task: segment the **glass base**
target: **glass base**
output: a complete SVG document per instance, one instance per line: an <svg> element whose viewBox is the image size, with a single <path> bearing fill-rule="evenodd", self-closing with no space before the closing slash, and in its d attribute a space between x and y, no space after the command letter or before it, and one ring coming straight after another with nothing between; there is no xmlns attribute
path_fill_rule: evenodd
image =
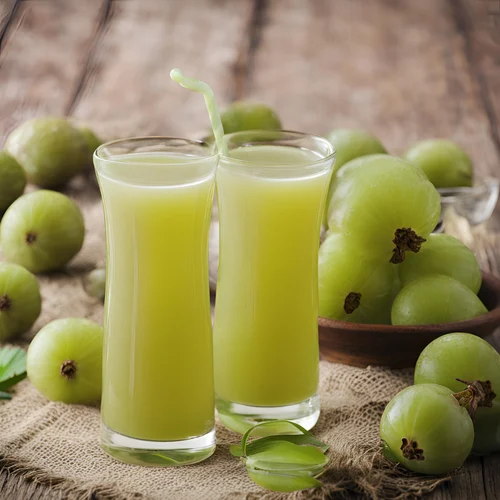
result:
<svg viewBox="0 0 500 500"><path fill-rule="evenodd" d="M251 406L231 402L218 397L216 400L216 405L219 418L222 424L230 430L243 434L249 429L255 425L264 421L283 420L293 421L308 430L312 429L318 420L320 413L320 399L318 393L300 403L284 406L269 407ZM276 424L276 426L266 426L261 429L257 429L251 436L260 437L275 434L285 434L294 433L289 426L281 424Z"/></svg>
<svg viewBox="0 0 500 500"><path fill-rule="evenodd" d="M215 429L201 436L184 440L174 441L151 441L132 438L116 433L102 424L101 429L101 445L104 451L112 457L124 463L158 467L178 466L192 464L203 461L212 455L215 450Z"/></svg>

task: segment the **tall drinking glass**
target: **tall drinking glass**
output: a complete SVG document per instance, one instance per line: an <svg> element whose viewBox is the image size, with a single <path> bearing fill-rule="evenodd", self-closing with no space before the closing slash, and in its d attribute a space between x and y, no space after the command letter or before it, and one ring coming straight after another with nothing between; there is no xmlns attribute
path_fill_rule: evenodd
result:
<svg viewBox="0 0 500 500"><path fill-rule="evenodd" d="M230 156L220 156L217 177L220 230L220 249L214 332L214 346L216 405L221 421L232 430L243 432L261 420L287 419L311 429L319 417L318 377L319 359L318 336L318 294L317 271L320 228L335 155L333 146L323 138L287 131L251 131L225 135Z"/></svg>
<svg viewBox="0 0 500 500"><path fill-rule="evenodd" d="M125 462L149 465L179 465L201 461L211 455L215 448L212 334L208 277L208 236L217 158L205 143L167 137L154 137L114 141L99 147L93 157L104 204L107 244L107 275L105 309L101 445L110 455Z"/></svg>

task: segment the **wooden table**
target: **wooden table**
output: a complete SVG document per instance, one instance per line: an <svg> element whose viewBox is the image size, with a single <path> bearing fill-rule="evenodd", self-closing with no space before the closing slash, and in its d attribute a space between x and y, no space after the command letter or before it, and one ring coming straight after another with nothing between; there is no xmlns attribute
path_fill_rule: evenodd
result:
<svg viewBox="0 0 500 500"><path fill-rule="evenodd" d="M104 137L158 134L192 136L209 125L201 96L186 91L169 81L169 69L178 66L188 75L197 76L211 83L221 106L237 99L251 99L265 102L277 109L286 128L324 134L334 127L362 127L375 133L393 154L398 154L418 139L429 137L448 137L462 144L473 158L478 175L499 175L500 159L500 0L81 0L0 0L0 135L4 138L19 122L36 115L67 115L90 123ZM461 475L432 495L433 499L500 499L500 458L471 459ZM500 248L493 238L484 250L483 267L498 271ZM34 486L30 498L50 498L50 493ZM489 224L496 230L500 218L495 216ZM7 475L0 473L0 494Z"/></svg>

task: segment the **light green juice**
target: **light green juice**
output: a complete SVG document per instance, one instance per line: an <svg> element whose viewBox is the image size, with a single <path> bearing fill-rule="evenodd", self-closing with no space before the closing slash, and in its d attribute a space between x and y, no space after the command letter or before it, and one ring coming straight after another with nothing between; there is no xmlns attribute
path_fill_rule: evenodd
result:
<svg viewBox="0 0 500 500"><path fill-rule="evenodd" d="M250 162L248 166L234 164L221 158L217 175L221 241L214 331L215 385L217 397L224 400L251 406L281 406L302 402L316 393L318 385L318 296L317 273L320 223L331 172L329 168L317 169L304 166L322 159L312 151L290 147L261 145L237 148L230 152L231 157Z"/></svg>
<svg viewBox="0 0 500 500"><path fill-rule="evenodd" d="M207 245L210 211L214 185L214 172L201 180L182 182L185 175L182 156L143 153L116 157L122 164L107 166L108 172L99 172L99 180L105 207L107 238L107 277L102 412L103 423L113 431L136 439L164 441L185 439L205 434L214 427L214 408L212 340L208 280ZM123 162L157 164L128 172ZM165 185L158 180L164 176L166 168L171 168L172 185Z"/></svg>

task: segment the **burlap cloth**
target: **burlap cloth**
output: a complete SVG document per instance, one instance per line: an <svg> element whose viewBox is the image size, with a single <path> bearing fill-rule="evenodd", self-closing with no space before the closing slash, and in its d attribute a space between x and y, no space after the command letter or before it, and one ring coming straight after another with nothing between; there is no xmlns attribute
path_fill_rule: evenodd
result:
<svg viewBox="0 0 500 500"><path fill-rule="evenodd" d="M347 489L373 498L408 498L430 491L447 478L427 478L416 476L386 462L379 453L378 425L384 406L393 395L411 382L411 373L376 368L362 369L322 362L320 387L322 414L313 434L330 445L331 466L323 477L324 488L287 495L269 492L255 485L248 477L242 463L229 454L229 444L238 442L239 436L217 425L217 450L213 457L200 464L179 468L147 468L122 464L111 459L101 451L99 444L100 411L96 408L49 402L34 389L27 380L18 385L13 399L0 404L0 464L9 475L0 493L0 497L10 500L32 498L31 493L36 489L38 498L88 499L92 498L201 500L224 499L321 499L343 494ZM41 277L44 311L26 340L42 326L55 318L72 316L85 317L102 322L102 304L86 295L82 286L82 276L104 259L104 232L101 205L98 191L91 173L88 179L77 179L67 191L83 209L87 230L84 249L64 272Z"/></svg>

